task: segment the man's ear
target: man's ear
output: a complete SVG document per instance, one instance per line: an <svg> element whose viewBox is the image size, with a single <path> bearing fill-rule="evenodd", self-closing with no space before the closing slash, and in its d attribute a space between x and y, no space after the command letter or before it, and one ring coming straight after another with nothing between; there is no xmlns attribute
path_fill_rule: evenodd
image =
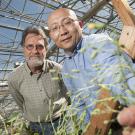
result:
<svg viewBox="0 0 135 135"><path fill-rule="evenodd" d="M79 24L82 29L83 26L83 21L79 21Z"/></svg>

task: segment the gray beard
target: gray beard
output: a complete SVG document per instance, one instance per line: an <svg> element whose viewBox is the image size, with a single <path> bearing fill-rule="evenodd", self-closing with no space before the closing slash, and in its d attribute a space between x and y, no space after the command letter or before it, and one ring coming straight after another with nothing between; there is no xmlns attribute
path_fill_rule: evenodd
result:
<svg viewBox="0 0 135 135"><path fill-rule="evenodd" d="M27 58L26 57L26 61L31 68L37 67L43 65L43 60L37 57L35 57L31 59Z"/></svg>

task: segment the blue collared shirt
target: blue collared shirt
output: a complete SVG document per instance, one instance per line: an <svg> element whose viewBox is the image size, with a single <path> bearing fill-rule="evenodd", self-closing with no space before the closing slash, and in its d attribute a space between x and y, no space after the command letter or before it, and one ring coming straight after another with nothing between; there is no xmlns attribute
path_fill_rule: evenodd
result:
<svg viewBox="0 0 135 135"><path fill-rule="evenodd" d="M86 111L86 115L85 122L88 123L90 119L90 114L94 107L95 106L94 101L96 101L97 97L99 94L98 90L99 90L101 86L109 88L111 91L112 96L120 96L128 97L128 102L133 104L134 100L134 95L133 97L132 92L134 92L135 84L135 78L134 74L129 65L129 63L131 64L130 60L129 59L125 59L122 54L118 48L108 36L104 34L93 34L89 36L83 36L83 37L77 45L77 46L72 54L69 57L67 53L66 55L62 69L62 73L63 79L71 95L72 106L78 109L77 113L79 117L84 111ZM120 99L120 103L125 103L124 100ZM128 80L131 80L132 78L132 83Z"/></svg>

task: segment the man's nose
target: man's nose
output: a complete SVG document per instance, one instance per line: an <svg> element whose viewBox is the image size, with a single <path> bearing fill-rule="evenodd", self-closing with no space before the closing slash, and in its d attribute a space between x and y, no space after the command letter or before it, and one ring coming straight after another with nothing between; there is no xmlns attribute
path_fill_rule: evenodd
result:
<svg viewBox="0 0 135 135"><path fill-rule="evenodd" d="M62 24L59 28L59 32L61 36L66 35L68 32L67 28L63 25Z"/></svg>
<svg viewBox="0 0 135 135"><path fill-rule="evenodd" d="M32 51L32 52L37 53L38 51L37 45L36 47L35 45Z"/></svg>

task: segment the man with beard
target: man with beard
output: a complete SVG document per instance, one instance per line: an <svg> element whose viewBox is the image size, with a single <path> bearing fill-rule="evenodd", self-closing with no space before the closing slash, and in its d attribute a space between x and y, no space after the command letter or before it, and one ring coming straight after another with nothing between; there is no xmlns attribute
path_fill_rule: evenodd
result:
<svg viewBox="0 0 135 135"><path fill-rule="evenodd" d="M14 98L19 107L22 111L25 118L26 119L30 122L30 129L33 133L37 132L40 135L50 135L54 134L54 130L58 127L60 120L61 115L62 117L62 107L66 105L67 103L66 89L61 79L60 78L59 69L60 71L60 65L54 62L45 59L48 45L46 37L43 30L41 28L34 26L25 29L23 33L22 38L21 44L23 48L25 59L25 63L22 65L16 68L9 76L8 80L9 90L11 91L12 95Z"/></svg>

